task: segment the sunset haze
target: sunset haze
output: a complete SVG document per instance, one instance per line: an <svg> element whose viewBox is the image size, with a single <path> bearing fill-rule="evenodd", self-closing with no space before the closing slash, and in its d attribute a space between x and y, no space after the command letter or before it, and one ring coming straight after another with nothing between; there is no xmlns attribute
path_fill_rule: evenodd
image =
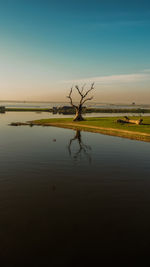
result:
<svg viewBox="0 0 150 267"><path fill-rule="evenodd" d="M115 0L97 1L80 0L72 1L28 0L0 0L0 100L53 101L66 101L66 96L71 86L77 84L81 85L85 83L88 85L95 81L95 86L94 101L99 102L112 102L131 103L134 101L138 103L150 103L150 37L149 33L150 25L150 2L145 0L141 1L119 1Z"/></svg>

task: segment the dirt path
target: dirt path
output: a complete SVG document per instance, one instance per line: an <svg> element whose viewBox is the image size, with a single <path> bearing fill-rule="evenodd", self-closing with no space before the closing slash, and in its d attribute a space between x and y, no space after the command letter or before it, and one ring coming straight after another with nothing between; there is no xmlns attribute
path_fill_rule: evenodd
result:
<svg viewBox="0 0 150 267"><path fill-rule="evenodd" d="M49 126L47 125L52 126L59 126L61 127L66 126L66 127L68 126L75 127L73 126L78 127L89 128L95 130L93 129L98 130L111 131L119 133L123 133L135 135L138 135L150 137L150 134L145 133L125 130L112 128L108 128L96 126L92 126L83 124L71 123L47 123L44 125Z"/></svg>

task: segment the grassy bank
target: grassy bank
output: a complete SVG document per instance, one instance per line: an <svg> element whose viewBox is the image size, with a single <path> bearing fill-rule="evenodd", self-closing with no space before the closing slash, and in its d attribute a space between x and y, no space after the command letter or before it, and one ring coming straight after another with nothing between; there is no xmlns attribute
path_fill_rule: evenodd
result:
<svg viewBox="0 0 150 267"><path fill-rule="evenodd" d="M110 117L106 118L88 118L84 121L78 122L73 122L72 118L60 119L45 119L33 121L32 122L33 125L50 126L73 129L77 130L91 131L89 132L101 133L116 136L128 138L137 140L146 141L150 142L150 117L144 117L143 123L142 125L126 124L117 123L117 119L122 117ZM140 117L133 117L134 119L138 119Z"/></svg>

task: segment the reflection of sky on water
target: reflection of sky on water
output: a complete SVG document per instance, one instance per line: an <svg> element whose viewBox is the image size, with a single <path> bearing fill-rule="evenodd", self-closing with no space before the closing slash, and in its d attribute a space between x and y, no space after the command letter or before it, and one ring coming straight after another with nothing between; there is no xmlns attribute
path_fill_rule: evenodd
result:
<svg viewBox="0 0 150 267"><path fill-rule="evenodd" d="M14 121L24 121L37 118L43 118L43 114L25 113L7 113L0 117L1 139L0 138L1 157L2 155L1 164L4 165L9 163L9 171L12 163L13 170L24 167L29 164L28 170L32 171L32 168L46 168L47 171L58 171L58 164L59 166L59 171L65 172L74 167L73 163L68 154L67 147L71 139L75 138L76 131L69 130L52 127L37 127L35 126L31 128L27 126L17 127L12 127L8 126L8 123ZM92 157L92 167L87 164L89 163L85 161L86 156L82 148L82 156L78 164L80 169L86 168L87 173L90 177L91 171L98 172L109 173L113 178L113 174L123 175L133 172L133 175L143 178L143 174L149 171L148 159L149 157L149 143L139 142L121 138L91 133L81 132L81 145L87 146L91 148L90 153ZM76 138L76 142L73 142L71 150L75 154L79 149L79 143ZM44 117L48 118L50 114L44 113ZM56 142L52 141L56 138Z"/></svg>
<svg viewBox="0 0 150 267"><path fill-rule="evenodd" d="M30 108L51 108L55 106L59 107L60 106L69 105L69 103L67 102L29 102L25 101L21 102L10 101L4 102L5 101L0 101L0 106L2 105L7 107ZM118 104L102 103L98 103L90 101L86 105L90 107L103 108L108 108L112 109L119 108L150 108L150 105L148 104L143 104L135 105L137 104L132 105L132 103L130 104Z"/></svg>
<svg viewBox="0 0 150 267"><path fill-rule="evenodd" d="M134 255L133 250L144 255L149 248L149 226L150 222L149 213L150 197L149 190L150 184L149 180L150 172L149 160L150 156L150 144L121 138L86 132L82 132L80 137L83 144L90 147L90 162L84 154L76 160L68 154L68 145L71 139L75 138L76 131L52 127L29 126L15 127L8 126L8 122L15 121L21 121L43 117L43 114L10 113L0 116L0 210L1 214L0 227L1 244L0 249L3 253L1 260L15 265L26 256L25 261L29 260L38 266L38 262L46 262L56 263L60 266L73 266L74 257L79 261L87 264L91 260L99 261L99 255L106 260L108 255L124 255L124 251L128 258ZM76 139L72 148L72 156L79 150L79 144Z"/></svg>

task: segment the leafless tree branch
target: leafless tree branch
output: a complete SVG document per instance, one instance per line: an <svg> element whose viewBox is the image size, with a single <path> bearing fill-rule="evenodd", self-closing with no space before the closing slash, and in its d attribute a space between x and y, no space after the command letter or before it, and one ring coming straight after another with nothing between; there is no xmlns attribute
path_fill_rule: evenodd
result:
<svg viewBox="0 0 150 267"><path fill-rule="evenodd" d="M82 90L81 92L78 86L78 85L75 86L75 87L80 95L82 99L84 95L82 94Z"/></svg>
<svg viewBox="0 0 150 267"><path fill-rule="evenodd" d="M86 99L81 103L83 104L87 101L89 101L93 99L93 95L92 97Z"/></svg>
<svg viewBox="0 0 150 267"><path fill-rule="evenodd" d="M73 101L71 95L72 95L73 87L71 87L69 95L66 97L70 99L70 101L71 105L75 108L77 108L77 106L73 104Z"/></svg>
<svg viewBox="0 0 150 267"><path fill-rule="evenodd" d="M84 87L87 85L85 83L82 87L81 92L82 94L84 90Z"/></svg>
<svg viewBox="0 0 150 267"><path fill-rule="evenodd" d="M92 83L90 88L83 96L84 99L88 94L90 91L94 89L94 83Z"/></svg>

